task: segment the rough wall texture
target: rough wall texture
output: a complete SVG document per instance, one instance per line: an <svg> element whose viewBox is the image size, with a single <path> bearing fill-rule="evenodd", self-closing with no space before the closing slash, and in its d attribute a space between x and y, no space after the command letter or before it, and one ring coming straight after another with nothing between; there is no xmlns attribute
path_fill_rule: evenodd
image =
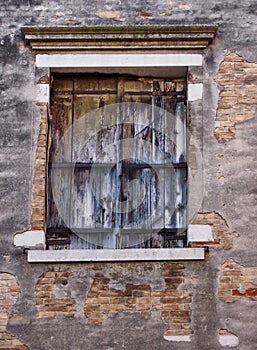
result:
<svg viewBox="0 0 257 350"><path fill-rule="evenodd" d="M225 57L222 63L220 64L218 73L215 79L220 86L222 87L219 96L219 100L215 122L215 126L214 135L219 142L225 142L235 137L236 130L235 125L255 117L257 105L256 89L257 73L257 67L256 63L247 62L241 57L236 54L232 53Z"/></svg>
<svg viewBox="0 0 257 350"><path fill-rule="evenodd" d="M242 350L254 350L257 344L256 323L256 255L257 243L255 231L257 211L256 171L257 167L256 150L256 67L257 63L256 30L256 0L246 0L239 4L232 0L123 1L41 0L8 0L1 4L0 15L2 22L0 32L2 87L0 121L0 176L1 198L0 232L1 236L0 257L0 331L0 349L60 350L97 349L168 349L197 350L206 349L217 350L227 346ZM36 158L45 157L44 143L47 131L45 121L47 114L44 106L36 105L36 84L45 71L35 73L35 56L25 44L19 27L30 25L38 26L89 25L149 25L188 25L207 24L218 25L218 32L214 44L204 52L203 78L204 86L203 104L190 111L192 115L192 133L201 139L205 185L203 189L203 202L193 223L212 226L216 240L203 262L187 262L170 264L150 263L98 264L28 265L22 248L14 247L13 240L15 233L31 229L31 216L33 229L43 229L42 207L45 203L43 188L44 172ZM197 83L198 75L197 71L192 77ZM186 342L185 335L191 335L190 342ZM183 337L169 341L174 335Z"/></svg>
<svg viewBox="0 0 257 350"><path fill-rule="evenodd" d="M162 276L165 285L163 290L156 289L152 289L149 284L138 284L126 283L123 289L110 288L110 279L105 277L101 272L97 273L91 286L85 302L85 307L86 323L91 324L100 324L107 319L119 312L139 312L144 318L150 318L153 311L159 310L161 317L168 327L164 334L168 336L173 335L181 336L191 334L190 317L190 304L192 301L192 293L177 288L184 282L183 272L184 266L181 264L165 264L161 269Z"/></svg>
<svg viewBox="0 0 257 350"><path fill-rule="evenodd" d="M199 225L211 225L214 235L214 240L210 242L192 242L192 246L196 247L203 245L208 246L211 248L226 250L231 249L233 245L233 239L238 236L236 232L229 232L229 228L224 218L219 214L215 212L211 212L207 213L197 213L192 221L192 224Z"/></svg>
<svg viewBox="0 0 257 350"><path fill-rule="evenodd" d="M47 147L47 142L48 120L48 106L43 104L39 107L40 109L40 115L41 115L39 131L37 142L37 146L34 166L34 170L32 190L32 195L31 206L32 210L31 219L31 228L35 230L36 229L45 229L45 216L46 194L45 188L46 180L46 169Z"/></svg>
<svg viewBox="0 0 257 350"><path fill-rule="evenodd" d="M250 267L241 265L237 263L232 259L227 259L222 265L219 288L219 298L226 302L233 302L238 300L241 298L245 298L251 301L257 301L257 289L256 285L257 271L257 266Z"/></svg>
<svg viewBox="0 0 257 350"><path fill-rule="evenodd" d="M48 271L39 278L35 290L36 303L38 310L38 318L46 318L55 317L57 312L62 312L65 317L70 317L74 316L76 309L76 304L75 300L71 296L71 291L68 285L69 281L69 277L72 277L75 273L72 272Z"/></svg>
<svg viewBox="0 0 257 350"><path fill-rule="evenodd" d="M20 289L17 284L16 279L14 276L8 273L0 273L0 349L24 350L28 349L21 341L11 334L6 330L7 326L8 320L10 316L12 308L18 297L20 292Z"/></svg>

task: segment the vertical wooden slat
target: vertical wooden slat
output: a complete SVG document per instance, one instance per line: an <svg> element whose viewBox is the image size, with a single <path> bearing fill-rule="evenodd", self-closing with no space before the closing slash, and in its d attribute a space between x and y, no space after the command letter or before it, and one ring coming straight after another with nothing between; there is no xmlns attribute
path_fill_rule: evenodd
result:
<svg viewBox="0 0 257 350"><path fill-rule="evenodd" d="M70 224L69 220L70 206L70 181L71 175L69 169L57 168L51 168L51 162L68 163L71 161L71 141L70 134L67 135L67 131L72 126L73 83L72 79L58 79L53 81L53 84L51 100L51 114L50 137L49 166L48 191L48 208L47 227L64 227ZM58 195L54 198L55 193ZM61 197L64 200L60 200ZM62 218L60 215L62 212Z"/></svg>
<svg viewBox="0 0 257 350"><path fill-rule="evenodd" d="M154 233L164 229L173 229L186 226L186 168L172 168L172 163L186 162L186 113L184 102L178 102L169 92L184 93L184 81L163 79L124 77L87 77L68 80L58 79L54 86L54 97L51 108L56 108L53 124L51 154L56 147L65 130L71 125L73 117L74 122L72 131L67 139L71 144L71 149L63 151L60 160L74 164L86 163L92 165L83 167L70 166L74 175L70 177L69 168L55 170L59 177L59 191L64 191L65 213L70 212L69 228L79 231L79 239L73 239L71 244L75 247L89 248L106 247L112 248L137 247L164 247L166 243L162 236ZM65 226L50 199L49 227ZM64 188L71 178L71 185ZM145 168L142 164L149 164ZM112 103L115 107L109 108ZM59 126L64 121L64 125Z"/></svg>

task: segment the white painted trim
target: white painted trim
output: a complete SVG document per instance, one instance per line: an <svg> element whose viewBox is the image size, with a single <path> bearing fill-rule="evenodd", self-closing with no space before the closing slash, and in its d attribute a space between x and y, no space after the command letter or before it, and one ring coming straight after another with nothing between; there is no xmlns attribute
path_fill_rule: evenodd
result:
<svg viewBox="0 0 257 350"><path fill-rule="evenodd" d="M65 68L88 67L139 67L160 67L183 66L201 66L203 59L201 54L117 54L108 54L102 53L104 54L36 54L36 66L39 67Z"/></svg>
<svg viewBox="0 0 257 350"><path fill-rule="evenodd" d="M37 84L36 91L37 95L36 96L36 101L40 103L48 103L49 101L49 91L50 89L49 84Z"/></svg>
<svg viewBox="0 0 257 350"><path fill-rule="evenodd" d="M28 262L84 262L107 261L157 261L166 260L170 261L185 260L204 260L204 248L177 248L167 249L120 249L88 250L84 249L78 250L28 250Z"/></svg>
<svg viewBox="0 0 257 350"><path fill-rule="evenodd" d="M188 228L188 242L205 242L214 241L214 236L212 230L212 226L210 225L189 225Z"/></svg>
<svg viewBox="0 0 257 350"><path fill-rule="evenodd" d="M45 232L41 230L29 230L31 231L26 231L22 233L17 233L14 237L14 245L16 246L31 247L35 247L44 248L45 244Z"/></svg>
<svg viewBox="0 0 257 350"><path fill-rule="evenodd" d="M201 83L194 84L190 83L189 85L188 83L188 101L195 101L201 99L202 99L203 91L203 84Z"/></svg>
<svg viewBox="0 0 257 350"><path fill-rule="evenodd" d="M191 342L191 335L181 335L179 336L164 336L164 339L169 341L178 342Z"/></svg>

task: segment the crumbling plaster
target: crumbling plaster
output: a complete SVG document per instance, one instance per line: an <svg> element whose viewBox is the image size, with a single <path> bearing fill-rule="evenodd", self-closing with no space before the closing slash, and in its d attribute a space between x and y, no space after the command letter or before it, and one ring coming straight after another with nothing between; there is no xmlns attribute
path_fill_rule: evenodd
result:
<svg viewBox="0 0 257 350"><path fill-rule="evenodd" d="M256 43L256 2L251 0L238 4L232 0L166 1L107 1L57 0L26 0L19 1L9 0L2 4L1 13L2 80L1 143L0 157L1 165L1 239L0 256L1 272L15 275L21 292L12 312L20 316L8 320L7 330L33 350L42 349L83 349L86 343L88 349L175 349L192 350L221 348L219 330L224 329L239 338L239 350L252 350L257 343L256 326L256 302L242 298L234 304L218 300L219 275L223 262L232 257L240 266L257 266L255 230L257 213L256 176L256 117L237 126L236 138L219 145L213 134L219 91L215 78L220 64L228 54L233 53L241 56L244 61L256 63L257 52ZM201 212L217 212L225 219L231 232L237 232L240 236L233 240L233 248L226 251L212 250L204 262L185 263L185 275L194 282L191 325L195 335L190 343L185 342L175 343L166 341L163 336L166 327L156 312L146 321L138 314L118 314L109 319L100 327L88 325L80 319L84 305L85 296L92 282L91 276L73 278L73 295L81 312L74 318L59 316L52 319L36 319L37 311L34 297L36 283L43 273L54 268L51 264L28 265L23 249L13 246L14 233L30 230L32 177L40 119L39 106L35 106L36 82L34 68L34 56L24 44L20 30L20 26L31 25L41 26L76 25L124 25L160 24L213 24L219 27L215 43L205 53L205 63L203 68L204 86L203 94L204 106L195 109L192 127L195 133L202 137L201 146L203 150L205 189ZM55 265L57 271L93 271L94 264L78 265ZM145 273L139 276L135 274L133 278L142 284L146 278ZM111 265L101 265L104 274L109 273ZM122 270L131 268L131 264L120 264ZM204 116L202 124L198 119L200 112Z"/></svg>

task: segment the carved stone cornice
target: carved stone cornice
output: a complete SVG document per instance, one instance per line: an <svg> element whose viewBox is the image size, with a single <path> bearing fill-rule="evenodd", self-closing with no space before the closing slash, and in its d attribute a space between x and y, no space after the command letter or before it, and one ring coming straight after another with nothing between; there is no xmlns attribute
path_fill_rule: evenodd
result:
<svg viewBox="0 0 257 350"><path fill-rule="evenodd" d="M202 50L212 43L217 30L217 26L206 26L123 26L119 27L115 26L73 27L24 27L20 29L24 35L26 42L31 46L32 50L38 53L85 52L94 52L127 50L132 51L149 51L190 50Z"/></svg>

